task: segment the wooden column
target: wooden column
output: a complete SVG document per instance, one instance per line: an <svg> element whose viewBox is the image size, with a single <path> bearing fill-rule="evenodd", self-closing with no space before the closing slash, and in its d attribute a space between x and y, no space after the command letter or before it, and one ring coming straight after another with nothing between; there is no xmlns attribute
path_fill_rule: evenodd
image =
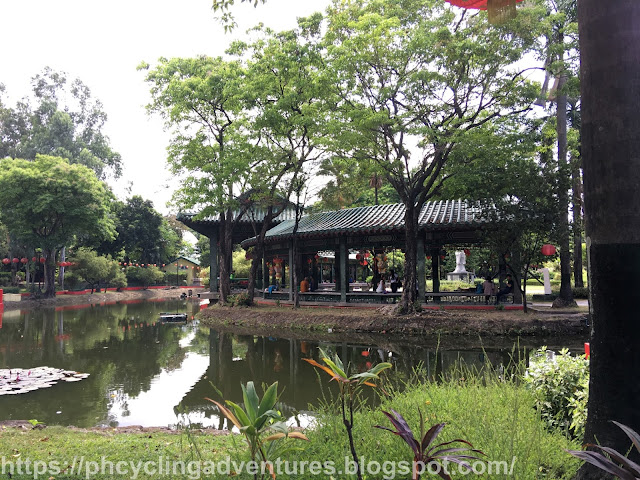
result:
<svg viewBox="0 0 640 480"><path fill-rule="evenodd" d="M425 301L426 285L426 260L425 249L424 234L422 233L418 235L417 244L417 277L418 299L421 304Z"/></svg>
<svg viewBox="0 0 640 480"><path fill-rule="evenodd" d="M297 286L293 284L294 272L293 243L291 240L289 243L288 252L289 277L289 287L290 291L289 296L289 300L293 302L294 296L294 288L297 288ZM283 278L285 277L285 273L283 270Z"/></svg>
<svg viewBox="0 0 640 480"><path fill-rule="evenodd" d="M339 267L340 289L340 302L346 303L347 299L346 295L348 290L349 285L348 280L348 252L346 244L346 237L341 237L339 247Z"/></svg>
<svg viewBox="0 0 640 480"><path fill-rule="evenodd" d="M440 247L436 247L431 249L432 274L433 290L434 293L439 293L440 291L439 263L440 263ZM434 297L434 303L440 303L440 297Z"/></svg>
<svg viewBox="0 0 640 480"><path fill-rule="evenodd" d="M218 232L216 231L211 233L209 237L210 243L210 292L218 292Z"/></svg>

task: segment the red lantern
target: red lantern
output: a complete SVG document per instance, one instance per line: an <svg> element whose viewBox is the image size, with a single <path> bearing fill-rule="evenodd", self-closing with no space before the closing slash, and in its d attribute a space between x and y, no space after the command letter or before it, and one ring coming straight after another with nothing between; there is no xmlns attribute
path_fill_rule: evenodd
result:
<svg viewBox="0 0 640 480"><path fill-rule="evenodd" d="M46 262L46 259L43 257L40 258L40 263L43 264Z"/></svg>
<svg viewBox="0 0 640 480"><path fill-rule="evenodd" d="M37 260L37 259L35 256L31 258L32 262L36 262Z"/></svg>
<svg viewBox="0 0 640 480"><path fill-rule="evenodd" d="M356 256L356 258L358 261L362 260L362 256L359 252Z"/></svg>
<svg viewBox="0 0 640 480"><path fill-rule="evenodd" d="M20 260L18 258L14 257L13 259L13 263L17 263L15 264L19 263Z"/></svg>
<svg viewBox="0 0 640 480"><path fill-rule="evenodd" d="M442 260L446 259L445 258L445 255L441 255L440 258Z"/></svg>
<svg viewBox="0 0 640 480"><path fill-rule="evenodd" d="M28 259L25 257L24 257L20 259L20 261L23 265L24 264L28 263Z"/></svg>
<svg viewBox="0 0 640 480"><path fill-rule="evenodd" d="M516 4L524 0L445 0L453 5L467 9L473 9L488 10L489 18L489 23L500 23L514 17L515 13Z"/></svg>
<svg viewBox="0 0 640 480"><path fill-rule="evenodd" d="M431 260L432 257L430 256L426 256L427 261L428 260Z"/></svg>
<svg viewBox="0 0 640 480"><path fill-rule="evenodd" d="M541 249L541 253L546 256L550 256L555 255L556 251L556 247L554 245L548 244L544 244Z"/></svg>
<svg viewBox="0 0 640 480"><path fill-rule="evenodd" d="M367 266L368 265L368 261L366 260L365 260L361 263L363 263L363 266Z"/></svg>
<svg viewBox="0 0 640 480"><path fill-rule="evenodd" d="M7 258L4 258L2 261L2 262L4 265L8 265L11 261Z"/></svg>
<svg viewBox="0 0 640 480"><path fill-rule="evenodd" d="M466 248L463 250L466 256L469 256L471 252L470 249Z"/></svg>
<svg viewBox="0 0 640 480"><path fill-rule="evenodd" d="M313 259L310 258L307 260L309 265L311 265L313 263Z"/></svg>

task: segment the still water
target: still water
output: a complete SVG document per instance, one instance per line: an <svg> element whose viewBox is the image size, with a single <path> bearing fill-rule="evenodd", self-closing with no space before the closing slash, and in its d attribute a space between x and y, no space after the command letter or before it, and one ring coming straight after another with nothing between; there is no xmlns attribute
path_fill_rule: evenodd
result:
<svg viewBox="0 0 640 480"><path fill-rule="evenodd" d="M382 360L393 362L396 379L409 379L414 368L421 366L434 377L444 372L462 358L466 364L481 366L487 359L496 364L508 363L513 351L513 340L480 339L396 338L388 336L352 336L344 338L328 335L311 340L281 332L276 336L232 335L201 326L192 318L201 307L197 302L176 300L156 302L131 301L99 306L71 307L5 312L0 323L0 368L30 368L45 366L90 373L89 378L77 383L59 383L50 388L19 395L0 396L0 420L36 420L50 424L73 425L80 427L141 425L146 426L175 426L182 422L219 428L223 426L215 408L205 397L219 399L212 384L228 399L242 403L240 384L252 380L258 385L278 381L282 395L279 407L286 415L304 418L311 404L317 404L323 392L314 369L301 359L308 357L317 358L318 346L337 352L343 360L361 371ZM579 348L581 339L530 339L519 342L521 352L545 344L557 347ZM185 325L159 323L161 312L186 312L190 321Z"/></svg>

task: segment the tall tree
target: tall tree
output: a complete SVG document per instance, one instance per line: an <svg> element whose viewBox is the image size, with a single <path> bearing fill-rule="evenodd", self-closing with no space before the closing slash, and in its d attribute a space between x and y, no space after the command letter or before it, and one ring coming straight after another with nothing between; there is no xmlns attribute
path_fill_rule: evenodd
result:
<svg viewBox="0 0 640 480"><path fill-rule="evenodd" d="M529 105L525 80L512 65L520 59L531 38L528 32L522 36L513 34L511 28L490 26L483 17L471 17L465 12L455 12L439 0L373 0L365 2L336 2L329 13L328 40L329 61L342 102L337 110L342 138L376 161L388 181L398 193L405 208L405 234L406 238L405 283L400 310L410 310L416 300L418 216L424 203L437 192L445 178L442 171L452 152L475 129L502 116L526 110Z"/></svg>
<svg viewBox="0 0 640 480"><path fill-rule="evenodd" d="M616 420L640 432L640 410L637 405L640 394L640 323L636 321L637 301L632 292L640 291L640 276L636 273L640 262L640 167L640 41L640 3L635 0L620 0L616 2L602 2L598 0L579 0L578 5L581 63L582 117L581 131L586 228L592 317L589 397L585 441L596 443L624 452L629 451L629 439L609 421ZM602 473L585 464L578 474L579 479L602 479ZM638 452L631 450L631 458L640 463Z"/></svg>
<svg viewBox="0 0 640 480"><path fill-rule="evenodd" d="M308 165L317 162L324 154L324 138L326 134L326 103L330 90L323 85L320 73L324 67L321 40L321 14L298 20L298 27L293 30L276 33L270 30L257 29L261 37L250 45L236 43L231 51L240 56L250 53L247 69L247 110L250 114L249 128L255 141L255 154L263 160L247 175L252 188L252 201L264 211L261 232L256 232L258 241L254 249L249 281L249 297L252 298L254 279L262 259L264 238L272 220L281 213L294 191L300 193L300 182Z"/></svg>
<svg viewBox="0 0 640 480"><path fill-rule="evenodd" d="M0 218L15 236L29 245L41 247L45 258L45 296L50 297L55 295L55 281L56 259L58 250L77 236L88 235L109 238L114 237L114 225L108 214L109 193L91 170L81 165L70 165L66 159L38 155L34 161L7 158L0 160Z"/></svg>
<svg viewBox="0 0 640 480"><path fill-rule="evenodd" d="M247 198L247 174L255 165L247 129L243 98L245 94L245 74L240 62L207 57L161 59L156 67L148 72L146 79L150 85L152 100L148 107L149 112L160 114L164 119L167 127L173 131L173 138L168 151L168 160L171 171L181 179L181 186L174 195L174 201L186 209L198 209L200 218L213 216L219 219L220 231L219 246L220 302L225 303L230 292L230 270L232 251L232 234L236 224L241 219L250 204L240 201ZM139 68L148 69L148 65L144 64Z"/></svg>
<svg viewBox="0 0 640 480"><path fill-rule="evenodd" d="M101 180L111 175L118 178L121 174L121 156L110 147L108 138L103 132L107 116L100 101L93 98L89 88L79 79L69 80L64 72L55 72L48 67L31 79L32 95L19 101L14 109L0 104L0 157L9 156L15 158L35 159L37 154L50 155L67 158L70 163L84 165L93 170Z"/></svg>

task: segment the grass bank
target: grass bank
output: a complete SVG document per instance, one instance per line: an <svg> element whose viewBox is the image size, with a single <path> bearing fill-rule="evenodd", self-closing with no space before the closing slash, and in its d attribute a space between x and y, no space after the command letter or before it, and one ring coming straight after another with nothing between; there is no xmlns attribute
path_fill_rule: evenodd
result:
<svg viewBox="0 0 640 480"><path fill-rule="evenodd" d="M534 335L587 335L586 313L554 313L531 312L526 314L521 311L501 310L429 310L409 315L399 316L389 313L388 307L376 308L356 308L304 307L295 310L289 307L280 306L258 305L250 307L222 307L216 304L204 310L198 314L199 319L206 325L213 327L235 326L253 329L256 334L271 335L285 329L293 331L352 332L411 335L437 334L442 335L496 335L512 337Z"/></svg>
<svg viewBox="0 0 640 480"><path fill-rule="evenodd" d="M518 380L518 372L512 375L504 371L473 372L460 370L447 380L438 383L428 382L417 377L408 380L402 389L385 386L392 396L383 398L379 407L362 407L354 417L354 435L358 456L363 459L366 479L410 478L401 472L401 462L410 462L414 455L399 437L373 427L377 425L391 426L381 411L393 409L401 413L419 436L419 408L425 417L427 427L443 421L447 424L435 443L462 438L485 453L484 473L472 478L511 479L571 479L579 467L579 461L565 453L564 449L579 449L580 445L558 432L549 431L535 409L532 395ZM112 429L89 431L57 427L35 429L27 428L0 427L0 449L8 461L58 462L60 472L39 478L86 478L88 465L93 469L107 462L126 462L130 469L123 475L109 471L95 474L91 478L133 478L133 468L147 462L154 471L140 471L137 478L202 478L209 462L240 462L249 460L244 442L238 435L218 435L197 432L171 434L163 431L138 432L133 428L120 433ZM319 412L317 426L305 432L310 442L288 441L279 457L282 465L278 479L355 478L344 473L344 468L351 459L347 439L335 399L326 396L317 408ZM309 473L311 462L321 466L320 475ZM233 478L248 479L253 475L231 471ZM84 463L84 472L77 472L81 455ZM33 475L15 475L11 478L34 478ZM159 460L164 467L164 473L158 473ZM456 474L452 478L465 478L469 475ZM168 467L178 468L173 472L167 472ZM223 474L214 478L228 478Z"/></svg>

